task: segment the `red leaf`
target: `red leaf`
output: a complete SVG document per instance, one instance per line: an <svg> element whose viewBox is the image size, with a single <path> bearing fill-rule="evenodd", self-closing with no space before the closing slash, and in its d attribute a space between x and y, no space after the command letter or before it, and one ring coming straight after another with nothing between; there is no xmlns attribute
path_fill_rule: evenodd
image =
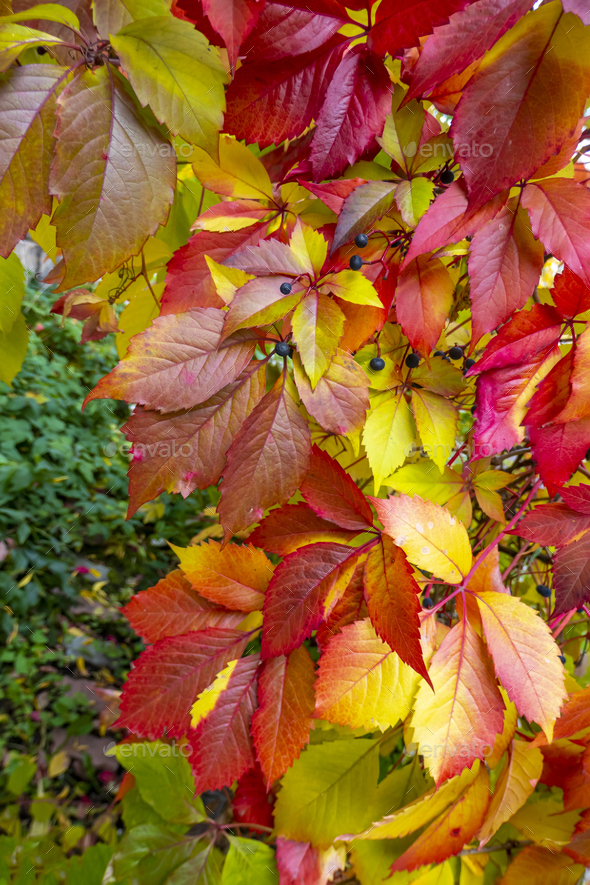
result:
<svg viewBox="0 0 590 885"><path fill-rule="evenodd" d="M203 8L213 27L222 37L228 52L230 64L234 68L240 46L254 27L264 7L264 0L202 0Z"/></svg>
<svg viewBox="0 0 590 885"><path fill-rule="evenodd" d="M569 543L580 533L590 529L590 516L579 515L564 503L550 503L537 506L522 519L512 533L543 546L562 546Z"/></svg>
<svg viewBox="0 0 590 885"><path fill-rule="evenodd" d="M321 518L305 503L288 504L278 509L271 510L269 514L248 538L250 542L268 552L283 556L293 552L299 548L320 541L333 541L345 543L356 536L357 531L345 531L332 522Z"/></svg>
<svg viewBox="0 0 590 885"><path fill-rule="evenodd" d="M474 210L517 181L530 178L562 145L573 133L581 116L590 87L589 70L585 62L589 50L588 37L578 20L564 18L560 6L547 6L535 10L519 21L486 58L466 86L451 125L455 156L462 164L470 199L470 208ZM570 84L572 57L579 55L585 61L576 65L576 79ZM541 102L544 109L542 123L536 111Z"/></svg>
<svg viewBox="0 0 590 885"><path fill-rule="evenodd" d="M316 643L321 649L325 648L331 637L340 633L343 627L356 621L365 619L368 615L364 597L364 573L365 565L362 563L357 566L349 583L341 597L337 602L327 618L319 627L315 635Z"/></svg>
<svg viewBox="0 0 590 885"><path fill-rule="evenodd" d="M266 788L263 775L258 762L255 767L243 775L238 782L232 804L234 819L237 823L246 825L250 823L268 827L273 827L273 812L274 796L268 794Z"/></svg>
<svg viewBox="0 0 590 885"><path fill-rule="evenodd" d="M258 142L261 147L279 143L302 133L318 115L328 87L340 62L345 45L342 35L335 35L318 48L292 58L281 59L269 67L266 59L245 64L239 69L227 92L227 110L224 123L226 131L250 143ZM280 114L275 111L280 106Z"/></svg>
<svg viewBox="0 0 590 885"><path fill-rule="evenodd" d="M581 20L584 25L590 25L590 8L586 5L585 0L563 0L562 5L565 13L571 12L576 14Z"/></svg>
<svg viewBox="0 0 590 885"><path fill-rule="evenodd" d="M416 258L401 271L398 280L396 307L397 319L413 347L425 355L429 353L435 348L451 308L454 289L454 283L447 269L440 259L427 255Z"/></svg>
<svg viewBox="0 0 590 885"><path fill-rule="evenodd" d="M199 308L177 316L157 317L149 328L132 339L126 356L86 397L83 407L91 400L101 398L121 399L165 412L192 407L204 402L238 377L252 357L256 343L248 332L242 331L220 343L226 312L212 308Z"/></svg>
<svg viewBox="0 0 590 885"><path fill-rule="evenodd" d="M226 462L226 453L240 427L262 397L265 389L266 363L252 363L240 377L196 408L164 415L138 407L122 430L133 445L133 462L129 470L129 499L128 519L145 502L153 499L165 490L182 494L185 498L196 488L204 489L218 482Z"/></svg>
<svg viewBox="0 0 590 885"><path fill-rule="evenodd" d="M377 633L401 659L422 676L432 686L424 661L421 647L419 614L421 607L418 598L420 590L413 576L413 569L409 564L402 549L396 546L389 536L382 534L380 543L369 552L365 567L365 595L370 618Z"/></svg>
<svg viewBox="0 0 590 885"><path fill-rule="evenodd" d="M565 319L572 319L576 316L590 309L590 288L572 271L566 266L563 271L555 277L554 284L551 294L555 305Z"/></svg>
<svg viewBox="0 0 590 885"><path fill-rule="evenodd" d="M554 615L562 614L578 607L582 604L590 601L590 538L587 534L580 539L557 550L554 556L553 565L553 584L555 591L556 601Z"/></svg>
<svg viewBox="0 0 590 885"><path fill-rule="evenodd" d="M301 483L308 469L311 441L309 427L286 386L286 378L279 378L273 388L260 402L246 420L228 450L227 463L221 488L221 501L219 505L220 520L227 533L235 533L262 519L264 510L276 504L283 504L293 495Z"/></svg>
<svg viewBox="0 0 590 885"><path fill-rule="evenodd" d="M390 79L382 60L372 53L368 54L366 47L358 46L345 54L326 89L324 102L318 116L310 155L315 180L319 181L341 171L348 164L353 164L370 145L375 135L381 134L387 114L391 109Z"/></svg>
<svg viewBox="0 0 590 885"><path fill-rule="evenodd" d="M590 285L590 191L580 183L564 178L555 178L529 184L525 187L522 197L522 204L529 212L533 234L542 241L545 247L577 274L586 285Z"/></svg>
<svg viewBox="0 0 590 885"><path fill-rule="evenodd" d="M384 0L377 9L375 24L370 33L369 41L375 51L382 55L388 53L392 56L400 55L404 49L418 44L421 36L431 33L434 27L446 23L451 14L469 5L470 0Z"/></svg>
<svg viewBox="0 0 590 885"><path fill-rule="evenodd" d="M317 885L320 880L320 867L318 849L314 848L309 842L299 842L287 839L279 836L276 841L276 859L280 885Z"/></svg>
<svg viewBox="0 0 590 885"><path fill-rule="evenodd" d="M269 786L281 777L299 756L302 749L308 742L310 730L313 725L315 668L312 660L305 647L301 646L290 653L288 657L281 655L265 662L260 673L258 694L259 706L252 718L252 734L258 758Z"/></svg>
<svg viewBox="0 0 590 885"><path fill-rule="evenodd" d="M470 375L486 370L517 365L544 354L559 341L561 329L561 318L555 309L549 305L535 304L530 310L517 313L498 333L487 345L482 357L470 371Z"/></svg>
<svg viewBox="0 0 590 885"><path fill-rule="evenodd" d="M553 420L565 406L571 391L570 380L575 352L573 349L556 364L540 384L529 404L529 408L523 422L527 425L539 426Z"/></svg>
<svg viewBox="0 0 590 885"><path fill-rule="evenodd" d="M330 520L343 528L357 531L365 531L373 526L373 516L369 503L362 492L340 465L317 446L313 446L311 455L309 471L301 488L301 493L307 502L320 517Z"/></svg>
<svg viewBox="0 0 590 885"><path fill-rule="evenodd" d="M468 262L470 278L470 296L472 308L472 325L471 352L484 334L493 330L526 304L539 280L543 265L543 245L533 237L528 224L528 215L518 204L517 200L513 200L476 233L472 240Z"/></svg>
<svg viewBox="0 0 590 885"><path fill-rule="evenodd" d="M125 683L121 703L121 716L117 724L151 740L159 739L166 728L168 737L180 737L188 731L190 724L190 709L198 694L210 685L216 676L228 663L241 655L251 635L235 629L210 627L204 630L194 631L181 636L172 636L162 639L139 656Z"/></svg>
<svg viewBox="0 0 590 885"><path fill-rule="evenodd" d="M212 627L223 627L236 628L244 618L243 612L230 611L217 605L202 597L195 591L179 569L172 572L154 586L133 596L129 603L121 609L131 626L146 642L154 643L163 638L187 633Z"/></svg>
<svg viewBox="0 0 590 885"><path fill-rule="evenodd" d="M566 504L578 513L590 516L590 485L580 485L562 489L561 494Z"/></svg>
<svg viewBox="0 0 590 885"><path fill-rule="evenodd" d="M411 78L410 87L406 96L406 101L426 93L453 75L462 71L477 59L481 58L488 49L527 12L531 5L531 0L480 0L466 8L452 14L448 23L434 28L432 36L426 41Z"/></svg>
<svg viewBox="0 0 590 885"><path fill-rule="evenodd" d="M404 268L417 256L443 247L451 243L458 242L467 236L471 236L487 223L491 221L502 207L507 196L507 192L496 196L481 207L478 211L467 216L468 198L464 180L461 178L450 185L445 191L436 198L420 221L414 232L410 247L402 265Z"/></svg>
<svg viewBox="0 0 590 885"><path fill-rule="evenodd" d="M348 196L359 186L366 183L365 179L356 178L354 179L344 179L332 181L321 184L311 183L300 179L299 183L321 200L329 208L338 215L339 215Z"/></svg>
<svg viewBox="0 0 590 885"><path fill-rule="evenodd" d="M250 729L250 721L256 705L256 684L260 660L257 653L238 660L225 689L220 694L213 709L198 724L196 730L189 731L188 740L191 750L190 761L195 783L195 792L200 793L206 790L219 789L232 783L255 765L255 758Z"/></svg>
<svg viewBox="0 0 590 885"><path fill-rule="evenodd" d="M311 634L328 615L349 582L356 566L360 549L329 542L309 545L289 554L277 568L267 590L264 606L264 623L262 643L262 658L289 653Z"/></svg>
<svg viewBox="0 0 590 885"><path fill-rule="evenodd" d="M311 52L326 43L341 26L349 20L344 8L336 2L328 3L306 3L301 0L293 3L267 2L255 29L243 47L247 58L251 51L267 62L275 62L286 57Z"/></svg>
<svg viewBox="0 0 590 885"><path fill-rule="evenodd" d="M560 486L569 479L584 457L590 445L590 418L585 418L580 420L562 424L530 428L529 433L533 457L537 464L539 472L545 483L550 483L556 486ZM555 494L558 489L554 489L550 494Z"/></svg>
<svg viewBox="0 0 590 885"><path fill-rule="evenodd" d="M161 303L161 315L181 313L195 307L222 307L223 303L216 290L205 256L207 255L219 264L231 255L250 246L256 245L267 230L267 225L260 224L236 231L222 233L203 231L195 233L190 239L187 244L176 251L167 266L166 286Z"/></svg>

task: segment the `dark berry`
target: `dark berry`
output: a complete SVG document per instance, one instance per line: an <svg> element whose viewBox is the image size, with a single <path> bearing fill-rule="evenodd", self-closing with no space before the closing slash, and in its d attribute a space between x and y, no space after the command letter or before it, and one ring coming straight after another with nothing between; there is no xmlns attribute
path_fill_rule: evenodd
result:
<svg viewBox="0 0 590 885"><path fill-rule="evenodd" d="M428 597L423 600L422 605L424 609L430 609L433 607L434 603L432 599Z"/></svg>
<svg viewBox="0 0 590 885"><path fill-rule="evenodd" d="M451 184L454 180L454 174L451 169L446 169L440 174L439 179L441 183L446 185Z"/></svg>
<svg viewBox="0 0 590 885"><path fill-rule="evenodd" d="M283 282L280 286L280 292L284 295L288 295L291 293L292 289L292 284L288 282Z"/></svg>
<svg viewBox="0 0 590 885"><path fill-rule="evenodd" d="M590 460L590 449L586 452L585 459L586 460Z"/></svg>
<svg viewBox="0 0 590 885"><path fill-rule="evenodd" d="M385 366L385 361L380 357L375 357L371 359L369 366L370 365L371 370L375 372L379 372L383 370Z"/></svg>
<svg viewBox="0 0 590 885"><path fill-rule="evenodd" d="M476 405L473 405L470 410L472 414L474 414L476 410Z"/></svg>
<svg viewBox="0 0 590 885"><path fill-rule="evenodd" d="M360 270L363 265L363 261L361 256L355 254L351 258L349 264L350 268L355 271Z"/></svg>
<svg viewBox="0 0 590 885"><path fill-rule="evenodd" d="M543 584L539 584L536 588L538 592L542 597L547 598L551 597L551 589L547 586Z"/></svg>
<svg viewBox="0 0 590 885"><path fill-rule="evenodd" d="M469 370L474 364L475 366L475 360L471 358L470 358L466 360L465 359L464 368L463 366L464 372L465 372Z"/></svg>
<svg viewBox="0 0 590 885"><path fill-rule="evenodd" d="M577 608L577 613L584 613L585 611L584 606L582 605Z"/></svg>
<svg viewBox="0 0 590 885"><path fill-rule="evenodd" d="M445 361L450 363L451 361L449 356L446 355L443 357L444 361Z"/></svg>
<svg viewBox="0 0 590 885"><path fill-rule="evenodd" d="M558 657L562 664L564 664L566 663L566 659L565 655L559 655Z"/></svg>
<svg viewBox="0 0 590 885"><path fill-rule="evenodd" d="M274 351L277 355L282 357L286 357L291 355L291 348L287 342L278 342L275 347Z"/></svg>
<svg viewBox="0 0 590 885"><path fill-rule="evenodd" d="M47 54L47 50L43 47L38 47L37 50L38 55L42 55L40 56Z"/></svg>
<svg viewBox="0 0 590 885"><path fill-rule="evenodd" d="M439 356L444 357L445 355L446 354L442 351L438 350L436 351L435 351L433 355L435 356Z"/></svg>
<svg viewBox="0 0 590 885"><path fill-rule="evenodd" d="M355 238L355 245L361 249L366 247L368 243L368 236L364 233L359 233Z"/></svg>
<svg viewBox="0 0 590 885"><path fill-rule="evenodd" d="M448 352L449 357L454 360L457 360L463 357L463 349L458 346L452 346Z"/></svg>
<svg viewBox="0 0 590 885"><path fill-rule="evenodd" d="M411 369L415 368L419 365L420 361L420 357L416 353L411 353L406 357L405 362L406 366Z"/></svg>

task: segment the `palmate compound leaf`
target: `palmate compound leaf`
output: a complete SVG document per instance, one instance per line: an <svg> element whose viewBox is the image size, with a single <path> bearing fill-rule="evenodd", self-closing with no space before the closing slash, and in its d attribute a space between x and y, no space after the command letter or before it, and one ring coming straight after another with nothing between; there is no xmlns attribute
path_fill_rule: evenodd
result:
<svg viewBox="0 0 590 885"><path fill-rule="evenodd" d="M369 397L368 393L369 381L364 371L348 353L338 348L324 375L319 380L314 391L301 363L298 354L294 354L293 363L295 381L300 398L308 413L327 431L340 435L352 434L361 430L369 407Z"/></svg>
<svg viewBox="0 0 590 885"><path fill-rule="evenodd" d="M237 378L198 407L163 415L138 406L122 430L132 445L133 460L128 472L129 482L129 501L128 516L132 515L142 504L157 497L163 490L179 493L186 497L196 488L206 488L219 481L226 462L226 454L235 435L265 393L266 364L253 362Z"/></svg>
<svg viewBox="0 0 590 885"><path fill-rule="evenodd" d="M112 38L112 44L133 87L143 106L149 104L159 122L164 123L172 133L182 136L185 140L202 148L216 158L218 150L218 132L222 125L225 106L224 88L227 78L217 49L209 45L205 37L189 23L168 15L153 17L129 24Z"/></svg>
<svg viewBox="0 0 590 885"><path fill-rule="evenodd" d="M303 547L285 557L276 569L265 596L262 647L263 658L289 653L311 634L329 614L349 583L363 553L363 549L330 542L320 542Z"/></svg>
<svg viewBox="0 0 590 885"><path fill-rule="evenodd" d="M179 737L187 732L190 724L190 709L197 695L209 686L220 671L231 661L241 657L251 635L235 629L216 627L210 627L204 630L193 631L181 636L172 636L162 639L141 654L130 673L124 688L121 704L121 716L118 722L121 726L149 739L161 738L165 728L169 737Z"/></svg>
<svg viewBox="0 0 590 885"><path fill-rule="evenodd" d="M379 741L371 739L342 740L308 746L284 776L275 807L275 825L281 836L327 848L340 833L370 824L368 812L376 789L379 765Z"/></svg>
<svg viewBox="0 0 590 885"><path fill-rule="evenodd" d="M420 639L420 627L419 614L421 607L418 598L420 589L413 576L413 572L402 549L394 544L387 534L383 534L380 543L371 549L366 560L364 577L365 597L372 624L380 638L394 650L402 661L431 683L424 662Z"/></svg>
<svg viewBox="0 0 590 885"><path fill-rule="evenodd" d="M396 545L403 549L411 563L452 584L457 584L469 571L472 561L471 549L465 527L445 508L417 496L410 498L404 494L383 499L371 498L386 533L392 537Z"/></svg>
<svg viewBox="0 0 590 885"><path fill-rule="evenodd" d="M281 508L271 510L268 515L249 537L250 542L268 552L283 556L293 552L300 547L320 541L334 541L344 543L353 539L359 532L342 529L333 522L323 519L304 503L286 505Z"/></svg>
<svg viewBox="0 0 590 885"><path fill-rule="evenodd" d="M308 425L294 400L287 382L287 376L283 375L250 414L235 437L228 451L228 461L224 473L219 510L220 520L227 534L235 533L260 520L265 510L273 505L286 503L299 487L308 468L311 439Z"/></svg>
<svg viewBox="0 0 590 885"><path fill-rule="evenodd" d="M336 460L314 445L311 454L309 470L301 487L301 493L309 506L322 518L329 520L343 528L360 532L365 531L373 526L373 516L369 503L361 490Z"/></svg>
<svg viewBox="0 0 590 885"><path fill-rule="evenodd" d="M485 845L492 837L503 823L507 821L526 801L533 792L541 775L543 767L543 756L538 748L532 748L528 742L517 740L513 740L509 752L509 757L496 783L493 796L483 824L478 834L481 846Z"/></svg>
<svg viewBox="0 0 590 885"><path fill-rule="evenodd" d="M183 548L170 546L179 558L181 568L195 590L214 603L245 612L255 611L261 608L264 601L266 590L274 569L270 561L263 552L248 544L241 545L233 544L223 548L219 542L211 539L207 542Z"/></svg>
<svg viewBox="0 0 590 885"><path fill-rule="evenodd" d="M468 621L464 618L449 631L431 660L429 672L435 692L424 682L420 684L414 706L412 721L413 736L437 785L472 765L475 759L485 759L494 746L495 736L502 732L504 703L496 683L492 664L482 640Z"/></svg>
<svg viewBox="0 0 590 885"><path fill-rule="evenodd" d="M237 378L249 362L254 352L255 341L243 330L221 343L221 337L226 313L215 308L197 308L182 314L158 317L147 330L134 338L124 359L108 375L104 377L86 398L85 403L98 398L118 398L165 412L169 412L192 407L205 402Z"/></svg>
<svg viewBox="0 0 590 885"><path fill-rule="evenodd" d="M567 696L564 685L564 671L559 659L560 650L552 636L550 629L537 613L518 598L503 593L483 592L478 595L477 600L488 649L493 659L495 671L510 699L515 705L520 715L540 725L551 741L554 723Z"/></svg>
<svg viewBox="0 0 590 885"><path fill-rule="evenodd" d="M3 210L0 220L0 255L7 257L18 241L22 239L30 228L35 228L43 213L50 214L52 206L48 186L55 122L55 91L67 75L66 69L51 65L28 65L14 68L4 77L0 87L0 112L6 124L0 139L0 200Z"/></svg>
<svg viewBox="0 0 590 885"><path fill-rule="evenodd" d="M318 679L315 685L316 701L315 716L342 725L347 725L354 729L364 727L368 730L379 728L383 731L407 717L419 677L392 649L377 636L369 618L342 627L342 631L330 640L320 659Z"/></svg>
<svg viewBox="0 0 590 885"><path fill-rule="evenodd" d="M224 689L219 693L214 706L198 723L196 727L188 732L188 739L191 750L190 762L195 781L195 791L200 793L208 789L217 789L230 785L255 765L254 749L250 732L250 721L256 705L256 685L260 660L257 653L237 660Z"/></svg>
<svg viewBox="0 0 590 885"><path fill-rule="evenodd" d="M537 9L525 16L488 52L465 89L451 127L456 156L473 144L486 145L485 150L472 150L464 169L471 209L476 209L496 194L520 180L529 178L553 154L557 153L564 142L575 130L590 88L590 35L575 15L563 15L561 4L554 2ZM566 84L572 76L572 63L575 67L574 87L570 89ZM535 114L534 108L540 100L543 104L543 115Z"/></svg>
<svg viewBox="0 0 590 885"><path fill-rule="evenodd" d="M252 718L252 735L257 756L269 787L286 772L299 756L302 749L308 742L310 730L313 724L315 671L313 662L306 648L302 645L292 651L288 656L280 655L264 662L259 677L258 699L259 705Z"/></svg>
<svg viewBox="0 0 590 885"><path fill-rule="evenodd" d="M153 587L134 595L128 604L121 609L131 626L146 642L153 643L168 636L175 636L210 627L227 627L236 628L245 619L242 612L229 610L213 603L198 594L179 569L170 573Z"/></svg>
<svg viewBox="0 0 590 885"><path fill-rule="evenodd" d="M63 250L66 273L59 286L60 291L85 283L113 270L131 255L137 255L148 238L166 221L173 198L176 181L175 164L169 159L170 145L157 131L146 124L119 74L108 67L99 67L78 75L65 88L58 99L57 144L50 175L50 191L61 200L52 218L57 230L57 246Z"/></svg>

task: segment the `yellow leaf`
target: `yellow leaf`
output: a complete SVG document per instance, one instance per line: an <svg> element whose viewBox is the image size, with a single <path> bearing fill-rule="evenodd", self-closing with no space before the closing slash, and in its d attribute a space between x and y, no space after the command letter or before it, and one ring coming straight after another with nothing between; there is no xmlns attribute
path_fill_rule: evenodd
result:
<svg viewBox="0 0 590 885"><path fill-rule="evenodd" d="M409 227L415 227L428 208L434 192L434 182L424 177L419 177L409 181L402 181L396 189L395 194L396 203L404 221Z"/></svg>
<svg viewBox="0 0 590 885"><path fill-rule="evenodd" d="M304 223L298 217L289 244L291 249L307 272L315 278L323 268L327 255L328 244L323 235L308 225Z"/></svg>
<svg viewBox="0 0 590 885"><path fill-rule="evenodd" d="M417 496L412 499L404 495L397 497L392 496L385 500L373 499L377 512L386 532L392 537L397 545L403 548L409 560L415 565L452 584L458 583L469 572L472 561L472 554L467 533L464 526L445 508Z"/></svg>
<svg viewBox="0 0 590 885"><path fill-rule="evenodd" d="M316 291L306 296L295 309L292 319L292 328L299 355L309 378L313 390L326 371L335 353L344 328L344 315L334 300Z"/></svg>
<svg viewBox="0 0 590 885"><path fill-rule="evenodd" d="M455 437L458 415L456 408L452 402L434 393L423 390L412 390L412 408L424 450L430 456L441 472L445 471L445 466L455 448Z"/></svg>
<svg viewBox="0 0 590 885"><path fill-rule="evenodd" d="M414 99L399 111L399 106L405 95L405 91L401 85L397 84L392 94L392 114L387 116L382 137L376 139L386 153L390 156L403 168L407 170L411 168L414 159L418 154L418 148L424 123L424 111L422 105Z"/></svg>
<svg viewBox="0 0 590 885"><path fill-rule="evenodd" d="M335 295L343 300L351 303L382 308L383 305L372 283L360 271L344 270L337 273L327 275L322 282L322 288L324 286Z"/></svg>
<svg viewBox="0 0 590 885"><path fill-rule="evenodd" d="M227 687L230 678L239 660L233 660L216 676L214 681L200 694L191 709L191 727L196 728L199 722L203 719L213 710L220 695Z"/></svg>
<svg viewBox="0 0 590 885"><path fill-rule="evenodd" d="M576 885L584 871L584 867L576 863L564 854L557 853L554 846L542 847L535 845L524 848L510 865L500 881L500 885L528 885L534 883L543 883L543 885Z"/></svg>
<svg viewBox="0 0 590 885"><path fill-rule="evenodd" d="M575 811L563 812L563 805L553 799L543 799L521 807L510 820L510 824L520 831L525 838L533 840L537 845L544 845L554 851L558 851L560 846L566 845L571 839L575 825L579 818L581 812Z"/></svg>
<svg viewBox="0 0 590 885"><path fill-rule="evenodd" d="M447 466L442 471L430 460L421 460L413 464L406 465L398 470L384 481L384 484L394 490L412 497L417 495L443 506L455 495L463 489L464 481L460 473Z"/></svg>
<svg viewBox="0 0 590 885"><path fill-rule="evenodd" d="M505 518L502 499L497 492L484 489L478 486L474 486L475 495L479 505L484 513L492 519L501 524L505 524Z"/></svg>
<svg viewBox="0 0 590 885"><path fill-rule="evenodd" d="M194 147L192 160L195 173L204 187L218 194L240 199L258 199L262 197L272 198L272 185L266 170L258 158L244 145L230 136L223 134L219 140L219 164L201 148Z"/></svg>
<svg viewBox="0 0 590 885"><path fill-rule="evenodd" d="M510 701L504 689L500 686L500 692L505 703L504 718L504 724L502 732L496 736L493 749L492 754L486 758L486 764L488 768L493 770L499 763L508 747L511 743L515 733L518 716L515 705Z"/></svg>
<svg viewBox="0 0 590 885"><path fill-rule="evenodd" d="M78 670L83 676L88 677L88 671L86 667L84 659L80 655L76 660L76 665Z"/></svg>
<svg viewBox="0 0 590 885"><path fill-rule="evenodd" d="M222 299L226 305L229 305L233 299L237 290L251 280L255 278L254 275L247 273L238 268L233 268L227 267L218 263L208 256L204 256L213 279L217 293Z"/></svg>
<svg viewBox="0 0 590 885"><path fill-rule="evenodd" d="M480 847L486 844L504 822L508 821L526 801L533 792L541 775L543 767L543 755L538 748L532 747L525 741L513 740L509 756L496 784L493 796L483 824L478 834L480 841Z"/></svg>
<svg viewBox="0 0 590 885"><path fill-rule="evenodd" d="M30 582L34 576L34 570L30 570L17 584L17 588L22 588L26 586Z"/></svg>
<svg viewBox="0 0 590 885"><path fill-rule="evenodd" d="M380 396L374 400L374 404L368 414L363 433L363 442L374 478L374 490L377 495L386 477L402 465L405 459L413 449L416 432L411 410L403 394Z"/></svg>
<svg viewBox="0 0 590 885"><path fill-rule="evenodd" d="M164 282L152 284L153 295L144 277L140 277L125 291L125 298L129 301L119 317L119 326L120 332L116 337L117 352L122 359L125 355L131 338L140 332L145 330L160 313L159 303L164 289Z"/></svg>
<svg viewBox="0 0 590 885"><path fill-rule="evenodd" d="M62 750L52 756L48 765L48 775L51 779L64 773L69 768L70 758L66 751Z"/></svg>

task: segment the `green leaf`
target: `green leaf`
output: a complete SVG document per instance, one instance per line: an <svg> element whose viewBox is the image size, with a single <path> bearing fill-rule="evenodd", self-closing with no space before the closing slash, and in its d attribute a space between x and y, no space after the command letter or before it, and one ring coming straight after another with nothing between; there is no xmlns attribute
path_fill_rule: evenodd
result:
<svg viewBox="0 0 590 885"><path fill-rule="evenodd" d="M230 846L223 869L222 880L223 885L275 885L279 885L274 852L271 847L259 841L255 840L229 836Z"/></svg>
<svg viewBox="0 0 590 885"><path fill-rule="evenodd" d="M49 34L16 24L0 24L0 72L6 71L24 49L40 46L54 46L61 45L63 41Z"/></svg>
<svg viewBox="0 0 590 885"><path fill-rule="evenodd" d="M7 786L8 791L18 797L22 794L36 772L37 765L35 760L28 757L23 756L19 760L15 768L8 777Z"/></svg>
<svg viewBox="0 0 590 885"><path fill-rule="evenodd" d="M0 363L0 380L10 385L13 379L20 369L27 351L29 335L24 315L20 312L10 331L0 333L0 352L2 356Z"/></svg>
<svg viewBox="0 0 590 885"><path fill-rule="evenodd" d="M129 875L140 885L162 885L172 873L186 861L195 849L195 841L190 839L184 840L178 830L162 828L152 825L143 825L135 828L123 838L113 859L113 869L116 882L126 882Z"/></svg>
<svg viewBox="0 0 590 885"><path fill-rule="evenodd" d="M24 294L25 281L23 267L16 253L12 253L7 259L0 259L0 332L5 333L10 332L20 313L20 309Z"/></svg>
<svg viewBox="0 0 590 885"><path fill-rule="evenodd" d="M204 848L204 840L198 843L199 849L166 880L166 885L222 885L222 871L224 863L224 857L220 850L215 847L214 838Z"/></svg>
<svg viewBox="0 0 590 885"><path fill-rule="evenodd" d="M141 796L151 806L169 823L195 823L205 820L205 812L200 798L194 795L195 791L194 781L188 761L184 754L187 750L186 746L175 743L170 744L160 741L129 744L119 744L116 749L116 755L122 765L128 770L132 770Z"/></svg>
<svg viewBox="0 0 590 885"><path fill-rule="evenodd" d="M72 856L69 860L67 885L101 885L103 877L113 852L112 846L101 843L85 848L81 856Z"/></svg>
<svg viewBox="0 0 590 885"><path fill-rule="evenodd" d="M218 132L222 125L225 106L224 85L227 81L227 76L221 63L218 49L208 45L206 38L187 21L168 16L158 16L129 24L113 38L112 43L143 107L149 104L157 119L168 127L170 132L180 135L189 142L203 148L216 159L218 155Z"/></svg>
<svg viewBox="0 0 590 885"><path fill-rule="evenodd" d="M67 26L76 30L80 30L80 23L76 15L69 9L66 6L55 3L47 3L33 6L21 11L0 17L0 24L23 21L40 20L56 22Z"/></svg>
<svg viewBox="0 0 590 885"><path fill-rule="evenodd" d="M110 35L115 35L125 26L136 20L156 16L164 16L169 12L170 6L169 0L92 0L93 17L95 25L102 39L109 39Z"/></svg>
<svg viewBox="0 0 590 885"><path fill-rule="evenodd" d="M351 240L359 233L363 233L368 229L392 207L397 183L386 181L370 181L356 188L345 200L337 223L331 253L335 252L338 247ZM390 175L389 170L384 170Z"/></svg>
<svg viewBox="0 0 590 885"><path fill-rule="evenodd" d="M59 97L56 156L51 170L50 189L61 201L54 214L53 222L57 228L57 244L63 251L66 273L61 285L62 290L93 280L116 268L131 255L137 255L147 239L167 218L176 180L176 170L172 148L155 130L146 125L120 77L106 67L87 71L73 80Z"/></svg>
<svg viewBox="0 0 590 885"><path fill-rule="evenodd" d="M415 227L428 208L433 196L434 184L430 179L419 177L409 181L402 181L398 186L395 195L396 203L405 223L411 227Z"/></svg>
<svg viewBox="0 0 590 885"><path fill-rule="evenodd" d="M369 810L375 798L379 763L378 748L379 740L358 739L309 746L283 777L275 808L275 821L278 831L286 838L302 841L309 841L316 846L327 847L341 833L354 831L348 826L358 827L361 820L365 827L371 823Z"/></svg>
<svg viewBox="0 0 590 885"><path fill-rule="evenodd" d="M315 291L306 296L295 309L292 319L292 328L299 355L311 382L312 389L315 389L318 382L328 369L330 363L336 352L338 343L342 335L345 317L335 301L327 296Z"/></svg>

